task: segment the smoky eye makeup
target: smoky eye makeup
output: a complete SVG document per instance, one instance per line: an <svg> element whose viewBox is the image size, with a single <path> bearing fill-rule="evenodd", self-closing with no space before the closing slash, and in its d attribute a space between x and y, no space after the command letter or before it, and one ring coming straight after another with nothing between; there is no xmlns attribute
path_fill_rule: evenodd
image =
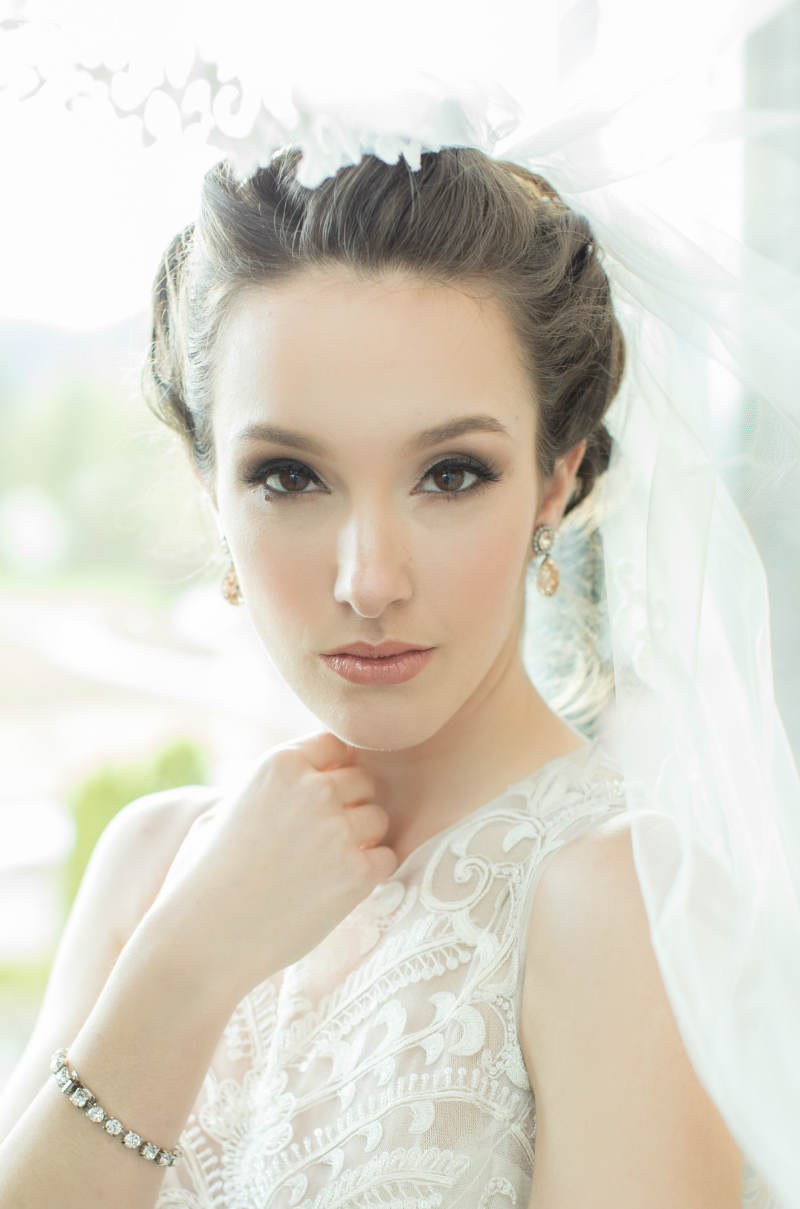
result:
<svg viewBox="0 0 800 1209"><path fill-rule="evenodd" d="M241 482L250 487L260 487L264 498L270 502L319 496L328 492L308 489L310 484L324 488L324 484L312 467L298 459L274 456L257 460L252 466L245 466L240 473ZM420 482L430 479L436 483L436 474L450 485L437 489L419 491L415 494L442 496L450 500L471 495L503 477L500 469L493 462L468 454L452 454L434 461L420 476ZM463 475L470 475L476 480L464 486ZM279 486L267 484L269 479L278 479ZM291 475L294 477L294 490Z"/></svg>

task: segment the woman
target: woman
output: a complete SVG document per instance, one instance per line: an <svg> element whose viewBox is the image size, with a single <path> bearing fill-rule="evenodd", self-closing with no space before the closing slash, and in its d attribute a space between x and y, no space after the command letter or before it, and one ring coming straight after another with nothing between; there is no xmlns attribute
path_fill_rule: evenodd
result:
<svg viewBox="0 0 800 1209"><path fill-rule="evenodd" d="M611 444L603 419L622 378L625 348L592 230L541 177L471 148L424 154L419 173L367 156L310 190L296 182L297 152L289 148L240 186L224 163L207 174L199 223L172 241L156 280L147 394L161 417L181 433L233 558L225 593L245 602L266 649L291 687L319 718L324 730L265 753L234 795L190 788L131 802L101 837L62 941L37 1027L2 1102L0 1205L223 1206L419 1205L732 1209L741 1203L741 1151L689 1062L660 977L636 878L619 769L599 736L589 741L544 701L520 659L529 567L544 597L559 589L552 540L607 467ZM413 647L413 655L348 653L358 644Z"/></svg>

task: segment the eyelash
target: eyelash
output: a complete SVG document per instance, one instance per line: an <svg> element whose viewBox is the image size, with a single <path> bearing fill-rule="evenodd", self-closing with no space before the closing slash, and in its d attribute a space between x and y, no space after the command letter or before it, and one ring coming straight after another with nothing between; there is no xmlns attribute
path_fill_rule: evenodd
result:
<svg viewBox="0 0 800 1209"><path fill-rule="evenodd" d="M264 485L264 480L281 470L298 470L304 477L308 477L319 484L319 478L307 465L296 460L285 459L272 459L258 466L245 475L245 482L252 485L261 485L266 499L270 502L316 494L315 492L301 491L291 492L275 490ZM480 490L489 482L497 481L503 476L491 466L472 458L459 457L446 459L436 463L428 469L422 477L426 478L436 470L444 467L448 470L466 470L478 476L478 481L470 486L461 490L424 492L423 494L436 495L452 500Z"/></svg>

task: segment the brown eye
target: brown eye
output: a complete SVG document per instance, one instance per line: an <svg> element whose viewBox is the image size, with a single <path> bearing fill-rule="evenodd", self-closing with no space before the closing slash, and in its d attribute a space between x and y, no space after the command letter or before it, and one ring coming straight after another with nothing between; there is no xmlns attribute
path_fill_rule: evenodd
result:
<svg viewBox="0 0 800 1209"><path fill-rule="evenodd" d="M490 467L476 460L461 458L451 458L439 462L430 468L423 477L423 481L427 480L433 484L433 489L425 489L422 493L455 500L479 490L490 482L499 480L501 474ZM465 476L471 476L474 481L465 483Z"/></svg>
<svg viewBox="0 0 800 1209"><path fill-rule="evenodd" d="M465 473L475 473L467 468L453 464L443 463L429 471L429 475L438 487L442 487L445 492L458 491L463 485Z"/></svg>
<svg viewBox="0 0 800 1209"><path fill-rule="evenodd" d="M280 490L284 491L288 494L301 493L304 484L302 480L311 481L311 475L300 468L292 467L284 467L274 471L268 477L277 477ZM293 489L298 487L298 478L300 481L300 490L296 491Z"/></svg>
<svg viewBox="0 0 800 1209"><path fill-rule="evenodd" d="M251 484L260 486L265 496L269 500L320 494L319 492L307 490L309 483L320 483L319 479L309 467L298 461L285 459L277 460L273 459L256 467L245 476L245 481ZM275 486L269 486L269 479L277 480Z"/></svg>
<svg viewBox="0 0 800 1209"><path fill-rule="evenodd" d="M327 493L318 477L306 464L291 459L273 459L256 467L244 475L244 482L261 487L266 500L274 502L290 498L316 497ZM421 493L455 500L471 494L492 482L499 481L502 476L499 471L473 458L452 458L438 462L423 475L423 481L433 482L433 489L426 489ZM322 491L307 489L311 482L323 487ZM465 483L465 476L471 476L475 481ZM269 479L277 480L275 486L269 486Z"/></svg>

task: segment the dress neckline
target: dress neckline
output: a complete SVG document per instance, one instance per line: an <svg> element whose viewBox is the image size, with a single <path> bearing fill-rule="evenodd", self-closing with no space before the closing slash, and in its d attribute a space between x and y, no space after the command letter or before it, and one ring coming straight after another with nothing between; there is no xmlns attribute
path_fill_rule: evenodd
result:
<svg viewBox="0 0 800 1209"><path fill-rule="evenodd" d="M583 755L586 760L600 742L599 737L586 742L568 752L545 761L523 777L507 785L505 789L421 842L402 860L387 880L392 881L411 864L418 854L423 852L435 842L440 842L467 822L484 813L524 786L534 783L554 767Z"/></svg>

